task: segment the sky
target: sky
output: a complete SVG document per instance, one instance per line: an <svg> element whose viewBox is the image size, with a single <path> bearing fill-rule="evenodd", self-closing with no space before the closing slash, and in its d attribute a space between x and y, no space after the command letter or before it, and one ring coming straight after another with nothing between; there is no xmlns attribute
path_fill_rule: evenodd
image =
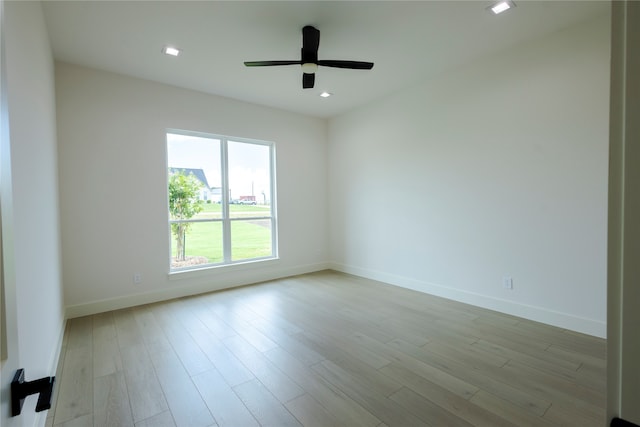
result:
<svg viewBox="0 0 640 427"><path fill-rule="evenodd" d="M263 201L263 193L266 200L271 200L269 183L270 173L269 146L264 145L250 144L228 140L228 149L229 187L232 199L238 199L242 196L256 196L256 200ZM210 137L186 135L174 133L167 133L167 166L177 168L203 169L210 187L221 187L221 139L215 136Z"/></svg>

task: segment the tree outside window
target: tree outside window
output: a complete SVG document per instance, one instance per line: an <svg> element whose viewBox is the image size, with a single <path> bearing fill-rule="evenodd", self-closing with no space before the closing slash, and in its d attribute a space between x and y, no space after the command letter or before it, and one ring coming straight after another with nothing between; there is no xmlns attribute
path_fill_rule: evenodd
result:
<svg viewBox="0 0 640 427"><path fill-rule="evenodd" d="M187 175L182 171L170 173L168 186L169 194L169 208L171 220L176 221L171 223L171 229L175 239L177 249L175 257L176 261L185 261L185 242L186 232L190 229L191 223L182 221L187 220L192 218L203 210L202 204L198 197L202 185L192 173Z"/></svg>

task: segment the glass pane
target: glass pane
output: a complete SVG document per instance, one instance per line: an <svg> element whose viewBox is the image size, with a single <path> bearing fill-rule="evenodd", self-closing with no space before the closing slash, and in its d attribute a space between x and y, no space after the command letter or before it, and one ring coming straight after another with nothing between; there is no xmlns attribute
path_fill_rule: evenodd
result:
<svg viewBox="0 0 640 427"><path fill-rule="evenodd" d="M271 215L271 193L270 146L229 141L228 146L229 206L230 218L262 217Z"/></svg>
<svg viewBox="0 0 640 427"><path fill-rule="evenodd" d="M195 223L175 223L171 224L171 268L193 267L203 264L210 264L223 262L223 247L222 222L197 222Z"/></svg>
<svg viewBox="0 0 640 427"><path fill-rule="evenodd" d="M208 200L208 201L201 203L202 210L192 217L195 219L222 219L222 208L221 201Z"/></svg>
<svg viewBox="0 0 640 427"><path fill-rule="evenodd" d="M271 220L253 220L231 221L231 253L233 261L255 258L272 256L271 229Z"/></svg>
<svg viewBox="0 0 640 427"><path fill-rule="evenodd" d="M204 219L221 218L221 182L220 140L212 138L167 133L167 155L168 162L170 219Z"/></svg>

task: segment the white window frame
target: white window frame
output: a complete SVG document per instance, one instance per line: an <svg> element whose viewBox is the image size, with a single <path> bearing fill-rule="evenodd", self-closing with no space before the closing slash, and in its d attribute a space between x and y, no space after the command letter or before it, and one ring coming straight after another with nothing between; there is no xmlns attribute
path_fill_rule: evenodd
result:
<svg viewBox="0 0 640 427"><path fill-rule="evenodd" d="M199 132L174 129L166 129L165 136L173 134L203 138L207 138L220 141L221 193L221 218L207 219L171 220L168 205L169 200L168 193L168 186L169 174L166 175L167 207L169 246L169 274L214 268L233 265L278 259L278 250L276 204L276 175L275 142L266 141ZM265 216L231 218L229 208L228 142L242 143L269 147L270 189L270 216ZM172 237L171 224L178 222L218 222L222 223L223 247L223 261L176 268L171 268L171 251ZM249 220L271 220L271 255L267 256L237 260L232 260L231 223L235 221L246 221ZM169 169L167 151L167 170Z"/></svg>

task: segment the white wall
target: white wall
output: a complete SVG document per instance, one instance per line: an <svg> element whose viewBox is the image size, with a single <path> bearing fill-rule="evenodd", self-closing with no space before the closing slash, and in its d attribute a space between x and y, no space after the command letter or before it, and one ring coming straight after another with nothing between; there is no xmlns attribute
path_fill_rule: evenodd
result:
<svg viewBox="0 0 640 427"><path fill-rule="evenodd" d="M607 16L465 66L438 78L330 121L329 126L330 254L337 269L600 336L605 336L609 37ZM514 288L511 292L502 288L502 276L512 276Z"/></svg>
<svg viewBox="0 0 640 427"><path fill-rule="evenodd" d="M187 294L217 289L325 268L328 262L326 159L326 121L151 82L58 62L56 72L63 262L63 273L68 314L73 316ZM167 223L166 158L166 128L172 128L272 141L276 143L279 250L280 259L242 267L230 266L168 278L169 243ZM142 273L143 283L134 286L132 279L134 272Z"/></svg>
<svg viewBox="0 0 640 427"><path fill-rule="evenodd" d="M3 205L3 210L11 208L13 248L12 266L4 266L15 274L15 296L16 325L18 338L17 367L25 369L27 380L54 375L62 337L64 317L61 277L58 200L54 74L53 61L40 2L5 2L4 7L4 38L6 50L7 95L9 119L12 180L12 205ZM22 425L44 424L43 412L38 417L34 411L37 398L33 396L26 400L22 416L11 419L11 423ZM2 387L10 378L3 378Z"/></svg>

